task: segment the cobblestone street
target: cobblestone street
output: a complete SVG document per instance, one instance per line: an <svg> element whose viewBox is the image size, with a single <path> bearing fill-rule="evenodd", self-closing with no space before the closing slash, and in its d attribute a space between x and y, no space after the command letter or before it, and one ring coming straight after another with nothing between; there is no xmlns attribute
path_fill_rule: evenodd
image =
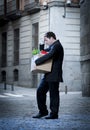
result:
<svg viewBox="0 0 90 130"><path fill-rule="evenodd" d="M64 92L60 92L60 102L59 119L51 120L47 120L43 118L39 119L33 119L32 116L36 114L37 114L38 111L36 101L36 88L33 89L31 88L14 87L14 91L11 91L11 86L7 86L7 90L4 90L2 85L0 85L0 130L90 130L90 97L82 97L82 93L80 92L68 92L66 95ZM47 96L47 104L49 110L49 93Z"/></svg>

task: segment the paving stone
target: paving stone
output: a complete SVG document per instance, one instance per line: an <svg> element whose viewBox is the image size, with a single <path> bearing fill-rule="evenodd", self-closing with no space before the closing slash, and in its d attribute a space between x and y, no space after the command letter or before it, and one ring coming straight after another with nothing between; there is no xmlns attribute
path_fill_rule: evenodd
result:
<svg viewBox="0 0 90 130"><path fill-rule="evenodd" d="M11 89L3 90L2 86L0 86L0 130L90 130L90 97L82 97L82 93L80 92L69 92L66 94L62 92L60 92L60 106L59 115L59 119L51 120L47 120L43 118L39 119L33 119L32 116L36 114L38 111L36 101L36 89L28 88L16 87L15 85L14 91L9 90ZM49 110L49 94L47 94L47 104Z"/></svg>

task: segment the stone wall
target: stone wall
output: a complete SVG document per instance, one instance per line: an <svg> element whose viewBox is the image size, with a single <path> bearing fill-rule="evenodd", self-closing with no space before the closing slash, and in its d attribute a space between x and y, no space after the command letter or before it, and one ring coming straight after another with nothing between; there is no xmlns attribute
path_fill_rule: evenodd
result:
<svg viewBox="0 0 90 130"><path fill-rule="evenodd" d="M64 57L63 72L64 83L62 84L61 85L61 90L64 90L65 86L67 86L69 92L70 91L80 91L81 89L81 77L80 60L80 9L78 8L73 8L67 7L66 10L66 15L67 16L63 17L64 12L64 8L62 7L52 7L50 10L50 30L54 31L56 33L57 37L61 42L64 48L64 53L65 53Z"/></svg>
<svg viewBox="0 0 90 130"><path fill-rule="evenodd" d="M80 12L81 16L81 62L82 78L82 95L85 96L90 96L90 0L83 0L83 1L81 0L80 6L81 6Z"/></svg>

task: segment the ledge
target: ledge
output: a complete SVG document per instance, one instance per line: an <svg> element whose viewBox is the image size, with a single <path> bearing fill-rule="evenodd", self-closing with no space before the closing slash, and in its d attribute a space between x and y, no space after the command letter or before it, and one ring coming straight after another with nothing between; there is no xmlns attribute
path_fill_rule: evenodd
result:
<svg viewBox="0 0 90 130"><path fill-rule="evenodd" d="M49 8L50 7L54 6L61 7L67 7L80 8L80 5L78 4L72 3L69 5L68 6L65 2L57 1L52 1L48 3Z"/></svg>
<svg viewBox="0 0 90 130"><path fill-rule="evenodd" d="M64 7L65 6L65 2L56 1L52 1L48 3L48 5L49 7L56 6Z"/></svg>
<svg viewBox="0 0 90 130"><path fill-rule="evenodd" d="M83 56L81 56L80 61L81 62L82 62L90 60L90 54Z"/></svg>

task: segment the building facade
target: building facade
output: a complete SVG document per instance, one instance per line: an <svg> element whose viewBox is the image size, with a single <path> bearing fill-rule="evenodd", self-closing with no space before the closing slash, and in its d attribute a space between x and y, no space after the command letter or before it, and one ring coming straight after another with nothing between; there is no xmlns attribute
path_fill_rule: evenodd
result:
<svg viewBox="0 0 90 130"><path fill-rule="evenodd" d="M36 87L39 82L39 81L42 76L42 74L33 74L30 70L32 51L33 48L39 48L39 44L43 42L43 38L44 34L48 31L53 31L61 42L64 48L65 56L64 55L63 71L63 75L64 81L61 85L60 89L61 89L62 92L65 88L66 85L68 90L69 91L80 91L81 89L81 77L80 56L80 13L79 0L65 1L67 0L57 0L59 1L53 0L19 0L21 1L15 0L1 0L0 5L0 82L5 82L8 84L12 84L21 86L32 87Z"/></svg>
<svg viewBox="0 0 90 130"><path fill-rule="evenodd" d="M81 38L80 47L81 59L81 63L82 79L82 95L85 96L90 96L90 1L88 0L81 1L83 0L81 0L80 7L81 7L80 9L81 23L80 21L81 27Z"/></svg>

